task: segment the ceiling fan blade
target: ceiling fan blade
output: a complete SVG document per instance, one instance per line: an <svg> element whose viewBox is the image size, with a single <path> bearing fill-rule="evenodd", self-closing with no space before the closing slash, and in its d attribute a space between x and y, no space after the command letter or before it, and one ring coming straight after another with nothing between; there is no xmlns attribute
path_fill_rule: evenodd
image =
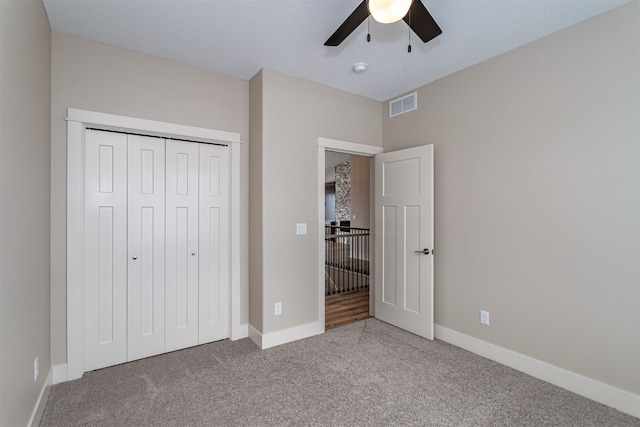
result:
<svg viewBox="0 0 640 427"><path fill-rule="evenodd" d="M349 36L369 15L369 11L367 5L367 0L363 0L362 2L324 44L326 46L337 46Z"/></svg>
<svg viewBox="0 0 640 427"><path fill-rule="evenodd" d="M420 39L425 43L433 39L443 32L423 4L421 0L413 0L410 10L403 19L411 28Z"/></svg>

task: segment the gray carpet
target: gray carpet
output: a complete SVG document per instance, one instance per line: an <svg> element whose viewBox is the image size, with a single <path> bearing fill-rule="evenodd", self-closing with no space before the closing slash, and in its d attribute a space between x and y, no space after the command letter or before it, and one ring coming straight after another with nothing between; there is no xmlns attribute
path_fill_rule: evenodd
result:
<svg viewBox="0 0 640 427"><path fill-rule="evenodd" d="M68 426L81 425L104 426L269 426L273 425L318 426L388 426L392 425L453 426L640 426L640 419L628 415L440 341L428 341L374 319L367 320L332 330L322 335L262 351L247 339L214 343L133 362L85 374L82 379L53 386L41 422L41 426Z"/></svg>

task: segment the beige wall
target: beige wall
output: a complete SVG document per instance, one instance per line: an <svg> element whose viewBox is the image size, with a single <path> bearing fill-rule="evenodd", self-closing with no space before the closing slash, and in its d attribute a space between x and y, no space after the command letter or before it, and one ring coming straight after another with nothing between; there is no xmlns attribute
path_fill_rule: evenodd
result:
<svg viewBox="0 0 640 427"><path fill-rule="evenodd" d="M387 151L434 142L436 157L436 323L640 395L640 175L639 2L634 3L418 89L420 109L392 119L384 117L388 105L265 69L250 82L76 37L51 33L42 2L1 0L0 9L0 198L4 207L0 213L0 425L25 424L51 364L66 364L66 211L66 109L70 107L241 133L242 318L264 334L317 321L317 137L324 137L386 147ZM491 327L479 326L478 310L491 311ZM251 236L251 299L248 286L248 232ZM33 358L40 357L40 379L32 382ZM295 236L295 223L307 222L308 235ZM273 303L283 301L283 316L273 317ZM251 189L249 193L249 160L251 164ZM253 208L249 224L249 197ZM249 128L252 148L249 159Z"/></svg>
<svg viewBox="0 0 640 427"><path fill-rule="evenodd" d="M1 0L0 5L0 196L2 207L0 211L0 426L26 425L50 370L50 278L49 274L50 248L50 103L51 99L50 62L51 32L42 2L30 0ZM39 376L36 382L33 377L33 365L35 357L39 357Z"/></svg>
<svg viewBox="0 0 640 427"><path fill-rule="evenodd" d="M640 180L639 1L633 3L418 89L418 110L391 119L383 117L383 137L385 152L432 142L435 146L435 323L640 395ZM491 327L479 325L479 309L490 311Z"/></svg>
<svg viewBox="0 0 640 427"><path fill-rule="evenodd" d="M255 216L262 221L262 247L250 263L262 262L262 275L260 283L251 283L251 289L261 289L263 309L261 330L252 321L251 325L261 333L269 333L296 326L317 322L318 298L317 270L318 250L318 189L317 151L318 137L322 137L377 146L381 146L381 103L312 82L291 77L268 70L262 70L262 140L251 140L251 150L258 149L257 145L261 145L261 168L261 176L251 181L265 188L261 202L261 216ZM308 234L303 236L296 235L296 223L307 223ZM282 302L283 314L277 317L273 315L274 302ZM252 190L251 209L257 209Z"/></svg>
<svg viewBox="0 0 640 427"><path fill-rule="evenodd" d="M359 228L369 228L370 224L370 213L371 209L370 204L370 169L371 157L352 155L351 158L351 226Z"/></svg>
<svg viewBox="0 0 640 427"><path fill-rule="evenodd" d="M52 357L54 365L66 363L66 229L65 224L66 194L66 112L68 107L240 133L243 143L241 149L241 309L241 323L248 323L247 233L248 213L248 147L249 85L247 81L225 76L201 69L72 36L54 33L52 44L52 74L51 133L52 171L51 175L52 275Z"/></svg>

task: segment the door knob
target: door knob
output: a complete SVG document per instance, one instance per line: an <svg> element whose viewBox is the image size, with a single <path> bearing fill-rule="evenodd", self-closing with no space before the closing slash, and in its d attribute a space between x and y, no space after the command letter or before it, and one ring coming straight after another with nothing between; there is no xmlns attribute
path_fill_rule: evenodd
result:
<svg viewBox="0 0 640 427"><path fill-rule="evenodd" d="M420 253L423 254L428 255L430 252L428 248L425 248L425 249L417 251L413 251L416 253Z"/></svg>
<svg viewBox="0 0 640 427"><path fill-rule="evenodd" d="M137 260L137 256L132 256L132 260Z"/></svg>
<svg viewBox="0 0 640 427"><path fill-rule="evenodd" d="M192 251L191 254L191 255L195 256L196 255L196 251Z"/></svg>

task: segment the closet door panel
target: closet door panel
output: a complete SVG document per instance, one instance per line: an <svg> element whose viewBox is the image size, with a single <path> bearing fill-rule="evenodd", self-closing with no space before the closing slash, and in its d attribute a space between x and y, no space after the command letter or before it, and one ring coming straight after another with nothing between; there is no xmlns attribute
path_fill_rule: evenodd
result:
<svg viewBox="0 0 640 427"><path fill-rule="evenodd" d="M198 176L198 144L181 141L167 140L166 145L166 310L166 352L198 344Z"/></svg>
<svg viewBox="0 0 640 427"><path fill-rule="evenodd" d="M204 343L228 338L229 312L228 296L229 290L229 159L229 148L225 146L219 146L207 144L199 144L200 180L200 231L200 252L199 285L200 294L199 305L199 322L200 326L199 343Z"/></svg>
<svg viewBox="0 0 640 427"><path fill-rule="evenodd" d="M129 135L128 142L128 260L128 361L163 353L165 349L164 313L165 307L164 241L165 223L165 144L163 139L143 136Z"/></svg>
<svg viewBox="0 0 640 427"><path fill-rule="evenodd" d="M84 229L85 241L84 269L85 273L84 298L84 370L88 371L125 362L127 347L127 261L126 257L127 239L127 136L122 134L92 130L85 130Z"/></svg>

